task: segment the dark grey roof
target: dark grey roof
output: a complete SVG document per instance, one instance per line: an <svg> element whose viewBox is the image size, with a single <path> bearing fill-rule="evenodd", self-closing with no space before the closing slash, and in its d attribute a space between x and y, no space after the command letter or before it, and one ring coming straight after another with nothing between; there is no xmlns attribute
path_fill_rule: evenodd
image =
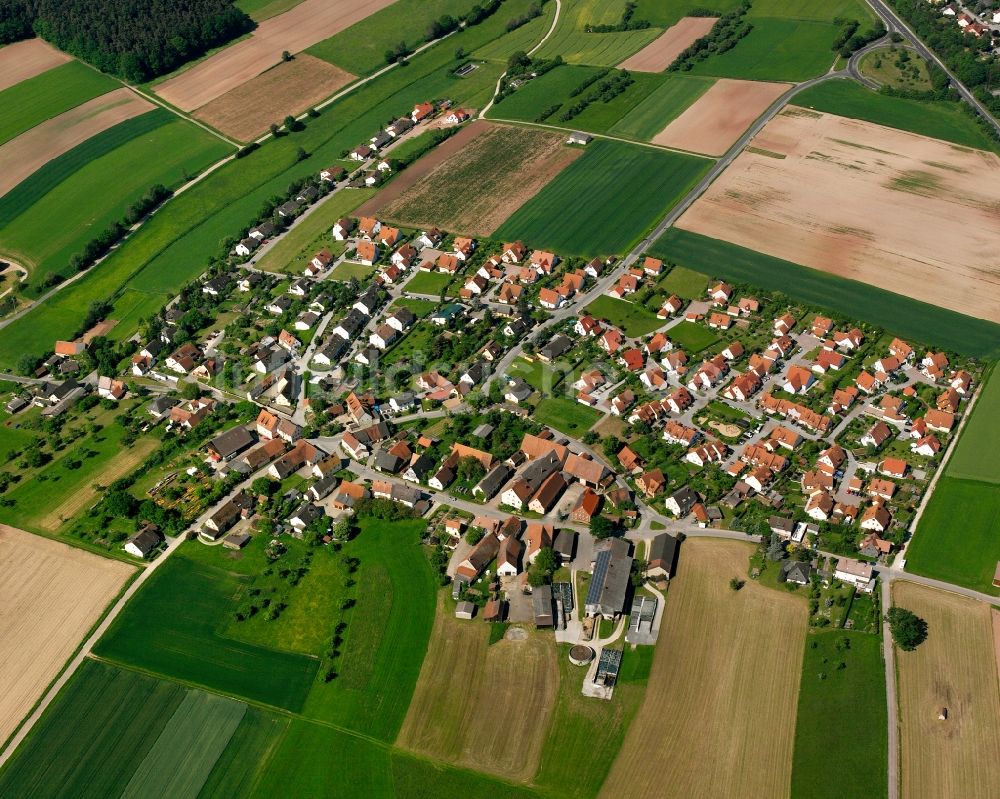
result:
<svg viewBox="0 0 1000 799"><path fill-rule="evenodd" d="M485 495L488 499L493 497L504 483L509 479L513 472L511 468L504 463L499 463L488 473L484 476L477 486Z"/></svg>
<svg viewBox="0 0 1000 799"><path fill-rule="evenodd" d="M574 550L577 536L576 532L568 528L561 528L556 535L553 545L553 549L565 560L571 558Z"/></svg>
<svg viewBox="0 0 1000 799"><path fill-rule="evenodd" d="M136 533L128 539L128 543L132 544L138 548L144 557L151 553L160 543L161 537L150 529L146 528Z"/></svg>
<svg viewBox="0 0 1000 799"><path fill-rule="evenodd" d="M623 612L629 584L632 558L629 554L629 544L622 539L606 539L595 545L596 555L595 568L588 592L586 603L587 611L611 615Z"/></svg>
<svg viewBox="0 0 1000 799"><path fill-rule="evenodd" d="M338 478L332 473L327 476L320 479L313 484L310 488L310 493L316 500L321 499L329 495L338 483Z"/></svg>
<svg viewBox="0 0 1000 799"><path fill-rule="evenodd" d="M291 518L295 519L307 526L314 521L324 516L325 512L322 508L309 502L305 502L293 513Z"/></svg>
<svg viewBox="0 0 1000 799"><path fill-rule="evenodd" d="M785 574L786 580L802 583L808 583L811 571L811 567L809 563L796 561L785 562L783 567Z"/></svg>
<svg viewBox="0 0 1000 799"><path fill-rule="evenodd" d="M239 452L254 443L254 438L245 427L241 425L230 429L212 439L208 446L223 458L227 458Z"/></svg>
<svg viewBox="0 0 1000 799"><path fill-rule="evenodd" d="M557 358L571 349L573 345L572 340L567 337L560 334L553 337L553 339L539 350L539 354L551 360Z"/></svg>
<svg viewBox="0 0 1000 799"><path fill-rule="evenodd" d="M380 471L389 472L397 472L402 465L402 459L385 451L380 451L375 454L374 467Z"/></svg>
<svg viewBox="0 0 1000 799"><path fill-rule="evenodd" d="M532 600L536 626L551 626L553 623L553 599L551 586L547 585L543 585L532 589Z"/></svg>
<svg viewBox="0 0 1000 799"><path fill-rule="evenodd" d="M653 538L651 542L649 557L649 566L659 566L672 573L674 564L676 560L678 547L678 542L676 538L666 533L661 533Z"/></svg>

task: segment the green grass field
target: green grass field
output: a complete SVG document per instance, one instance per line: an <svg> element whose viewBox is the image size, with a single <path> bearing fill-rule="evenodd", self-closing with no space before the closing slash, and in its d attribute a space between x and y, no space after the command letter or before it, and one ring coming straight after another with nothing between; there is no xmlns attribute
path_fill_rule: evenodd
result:
<svg viewBox="0 0 1000 799"><path fill-rule="evenodd" d="M883 95L848 80L828 81L806 90L793 99L796 105L838 115L862 120L948 141L962 145L996 152L1000 151L1000 145L983 132L973 117L965 112L960 103L944 101L921 101Z"/></svg>
<svg viewBox="0 0 1000 799"><path fill-rule="evenodd" d="M715 82L713 78L673 75L662 76L660 85L609 128L611 134L647 141L653 138L705 93Z"/></svg>
<svg viewBox="0 0 1000 799"><path fill-rule="evenodd" d="M692 354L700 352L720 340L717 332L702 325L687 321L682 321L668 331L668 336L674 343Z"/></svg>
<svg viewBox="0 0 1000 799"><path fill-rule="evenodd" d="M992 586L992 580L1000 554L1000 485L951 477L948 471L939 480L919 522L907 552L906 564L908 570L916 574L942 580L997 596L1000 590Z"/></svg>
<svg viewBox="0 0 1000 799"><path fill-rule="evenodd" d="M697 300L704 299L708 287L705 275L699 272L676 265L658 284L658 289L667 295L674 294L681 298L688 300Z"/></svg>
<svg viewBox="0 0 1000 799"><path fill-rule="evenodd" d="M804 267L728 243L672 228L653 245L652 252L656 256L701 272L708 277L753 284L769 290L783 292L791 298L825 308L884 328L906 339L935 345L974 357L1000 358L1000 326L923 303L870 286Z"/></svg>
<svg viewBox="0 0 1000 799"><path fill-rule="evenodd" d="M604 320L623 331L629 336L636 337L645 335L662 326L665 322L657 318L656 314L637 304L605 295L602 295L587 306L586 311L596 318Z"/></svg>
<svg viewBox="0 0 1000 799"><path fill-rule="evenodd" d="M291 229L279 238L273 247L263 256L255 261L258 268L270 271L300 274L316 252L324 247L339 250L344 246L341 242L335 242L332 237L332 229L337 220L348 214L376 193L376 189L351 189L339 191L326 199L307 216L297 221Z"/></svg>
<svg viewBox="0 0 1000 799"><path fill-rule="evenodd" d="M184 194L170 201L98 269L0 332L0 368L12 368L21 352L44 353L55 339L72 336L93 300L109 299L115 303L113 318L135 320L161 309L165 296L174 293L183 283L200 273L208 259L218 252L220 239L237 234L252 221L263 202L284 190L295 179L314 174L339 159L342 152L370 136L372 129L429 97L451 97L456 103L477 105L490 97L501 66L487 65L463 80L453 76L457 46L470 51L504 34L505 15L500 14L449 38L446 43L413 58L405 69L395 69L325 109L321 118L308 123L304 131L275 140L248 156L225 165ZM136 328L119 325L111 335L127 339ZM303 161L297 159L299 146L311 154Z"/></svg>
<svg viewBox="0 0 1000 799"><path fill-rule="evenodd" d="M583 29L586 24L612 24L620 21L626 0L563 0L560 18L556 29L535 56L542 58L552 58L559 54L566 62L605 66L616 65L654 40L662 33L662 29L653 27L642 30L608 33L588 33Z"/></svg>
<svg viewBox="0 0 1000 799"><path fill-rule="evenodd" d="M403 40L411 50L425 42L425 33L430 23L446 14L455 17L465 13L475 4L475 0L398 0L390 6L374 13L333 36L307 49L307 53L327 61L355 75L366 75L387 65L383 54ZM512 13L506 7L496 13L501 16ZM510 3L511 9L519 3Z"/></svg>
<svg viewBox="0 0 1000 799"><path fill-rule="evenodd" d="M104 658L234 695L294 711L301 710L315 677L318 661L306 656L283 652L221 637L218 628L233 611L241 579L238 575L187 558L182 551L170 558L136 595L96 647L95 653ZM192 542L188 547L203 546Z"/></svg>
<svg viewBox="0 0 1000 799"><path fill-rule="evenodd" d="M691 74L755 80L801 81L824 74L833 63L836 56L831 47L838 33L838 27L830 23L806 20L754 17L752 31L732 49L699 62L691 69Z"/></svg>
<svg viewBox="0 0 1000 799"><path fill-rule="evenodd" d="M430 635L434 615L436 579L419 542L424 523L418 519L388 523L373 519L360 519L361 532L344 549L344 553L361 559L361 566L357 576L357 605L350 612L342 655L338 663L339 677L331 684L316 682L303 710L304 714L388 742L394 740L405 716L417 679Z"/></svg>
<svg viewBox="0 0 1000 799"><path fill-rule="evenodd" d="M364 265L359 263L344 261L336 267L330 274L330 279L344 281L348 281L354 279L363 281L370 277L375 271L374 267Z"/></svg>
<svg viewBox="0 0 1000 799"><path fill-rule="evenodd" d="M540 360L529 361L523 358L516 358L508 369L509 375L518 376L534 389L544 394L550 394L553 386L557 381L557 374L553 366Z"/></svg>
<svg viewBox="0 0 1000 799"><path fill-rule="evenodd" d="M502 224L495 235L503 240L522 239L532 246L546 247L565 255L593 256L624 252L639 239L692 187L711 165L709 160L611 140L596 140L587 146L587 151ZM607 203L610 197L616 198L613 204ZM572 214L563 213L572 207Z"/></svg>
<svg viewBox="0 0 1000 799"><path fill-rule="evenodd" d="M648 21L654 26L666 28L672 26L683 17L689 15L693 11L704 9L710 9L721 14L734 10L740 6L742 0L712 0L708 3L703 0L670 0L666 2L662 0L637 0L637 7L634 18Z"/></svg>
<svg viewBox="0 0 1000 799"><path fill-rule="evenodd" d="M88 659L63 690L12 760L0 774L0 795L21 797L34 796L101 799L121 795L137 766L151 749L187 693L183 687Z"/></svg>
<svg viewBox="0 0 1000 799"><path fill-rule="evenodd" d="M959 441L947 465L947 476L952 477L1000 483L1000 471L996 466L995 455L1000 449L1000 426L996 423L1000 415L1000 369L993 368L982 387L971 417L966 423Z"/></svg>
<svg viewBox="0 0 1000 799"><path fill-rule="evenodd" d="M452 281L453 276L446 273L436 272L426 272L418 271L405 285L405 290L412 293L428 295L439 295L448 285Z"/></svg>
<svg viewBox="0 0 1000 799"><path fill-rule="evenodd" d="M831 22L838 18L850 18L858 20L863 23L872 19L872 13L863 0L825 0L821 4L811 0L754 0L748 15L751 19L759 17L797 19Z"/></svg>
<svg viewBox="0 0 1000 799"><path fill-rule="evenodd" d="M872 634L839 630L812 632L807 638L799 695L791 789L792 799L872 799L886 795L887 767L887 733L885 676L880 637ZM836 648L845 641L849 642L849 649Z"/></svg>
<svg viewBox="0 0 1000 799"><path fill-rule="evenodd" d="M601 413L572 399L561 397L547 397L539 402L532 416L538 422L552 427L570 436L578 437L587 431L603 417Z"/></svg>
<svg viewBox="0 0 1000 799"><path fill-rule="evenodd" d="M70 275L68 260L90 239L123 216L126 209L155 183L176 187L192 175L231 152L228 145L196 125L176 119L134 136L106 154L87 160L88 150L74 151L73 159L78 168L48 192L38 198L7 224L0 240L0 249L33 267L30 282L35 287L50 274ZM115 181L108 183L109 174L115 175Z"/></svg>
<svg viewBox="0 0 1000 799"><path fill-rule="evenodd" d="M430 315L437 307L438 303L433 301L402 297L395 300L390 306L390 308L405 307L415 314L418 319L422 319Z"/></svg>
<svg viewBox="0 0 1000 799"><path fill-rule="evenodd" d="M529 82L491 109L490 118L529 122L535 122L543 112L558 104L559 108L544 120L545 124L607 134L623 118L661 86L665 80L662 75L633 72L634 83L609 102L594 101L581 113L569 120L560 120L562 111L577 102L590 91L592 86L575 98L569 94L586 80L600 72L599 68L567 64L556 68Z"/></svg>
<svg viewBox="0 0 1000 799"><path fill-rule="evenodd" d="M290 724L290 718L252 707L247 707L246 712L225 748L219 756L199 795L205 799L212 797L249 797L252 788L265 770Z"/></svg>
<svg viewBox="0 0 1000 799"><path fill-rule="evenodd" d="M249 15L257 22L259 22L287 11L299 4L303 0L238 0L234 5Z"/></svg>
<svg viewBox="0 0 1000 799"><path fill-rule="evenodd" d="M78 61L70 61L19 83L0 92L0 105L5 111L0 120L0 145L39 124L96 97L121 87L119 82Z"/></svg>
<svg viewBox="0 0 1000 799"><path fill-rule="evenodd" d="M561 645L558 660L560 674L559 693L542 753L539 770L533 782L552 795L576 799L589 799L597 795L618 753L630 723L642 701L653 647L640 647L636 652L626 651L613 702L595 702L581 695L580 687L586 670L571 664L567 657L568 645Z"/></svg>
<svg viewBox="0 0 1000 799"><path fill-rule="evenodd" d="M512 54L519 51L527 52L537 45L549 30L556 12L556 4L552 2L542 6L542 14L516 29L509 34L479 48L472 54L472 58L499 61L505 63ZM505 12L502 8L498 13L503 16Z"/></svg>
<svg viewBox="0 0 1000 799"><path fill-rule="evenodd" d="M932 91L934 87L929 74L928 63L920 58L910 57L908 50L885 47L868 53L861 58L859 68L862 74L873 79L881 85L908 91ZM908 59L902 60L904 52Z"/></svg>
<svg viewBox="0 0 1000 799"><path fill-rule="evenodd" d="M122 794L122 799L142 799L150 796L197 797L214 766L242 720L247 708L247 704L200 691L189 691L172 715L153 746L139 764Z"/></svg>

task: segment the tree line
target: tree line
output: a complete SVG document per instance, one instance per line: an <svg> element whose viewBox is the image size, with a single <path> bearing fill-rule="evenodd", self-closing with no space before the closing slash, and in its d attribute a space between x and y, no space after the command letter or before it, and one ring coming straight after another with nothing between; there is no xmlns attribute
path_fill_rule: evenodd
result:
<svg viewBox="0 0 1000 799"><path fill-rule="evenodd" d="M0 45L37 35L65 51L84 60L103 71L136 83L145 81L170 72L185 63L254 29L255 23L229 0L0 0Z"/></svg>

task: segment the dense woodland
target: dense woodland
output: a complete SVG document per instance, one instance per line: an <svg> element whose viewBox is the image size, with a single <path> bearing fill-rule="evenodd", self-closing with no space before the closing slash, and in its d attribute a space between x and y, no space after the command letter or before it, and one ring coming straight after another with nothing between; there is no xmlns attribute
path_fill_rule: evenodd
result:
<svg viewBox="0 0 1000 799"><path fill-rule="evenodd" d="M232 5L232 0L0 0L0 44L30 37L33 33L102 70L133 82L142 82L167 73L190 60L253 29L255 25L247 15Z"/></svg>

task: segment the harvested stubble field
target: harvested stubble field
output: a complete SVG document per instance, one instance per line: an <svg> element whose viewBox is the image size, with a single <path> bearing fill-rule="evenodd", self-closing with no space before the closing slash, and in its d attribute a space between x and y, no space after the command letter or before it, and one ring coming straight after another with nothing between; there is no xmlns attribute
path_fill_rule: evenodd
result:
<svg viewBox="0 0 1000 799"><path fill-rule="evenodd" d="M644 72L661 72L671 65L678 55L697 40L709 34L718 17L684 17L654 41L618 65L622 69Z"/></svg>
<svg viewBox="0 0 1000 799"><path fill-rule="evenodd" d="M116 125L153 109L153 104L126 88L121 88L95 98L38 125L0 146L0 195L4 194L45 164L94 136Z"/></svg>
<svg viewBox="0 0 1000 799"><path fill-rule="evenodd" d="M1000 323L1000 270L995 257L995 243L1000 233L995 186L1000 173L1000 159L994 155L867 123L792 107L771 121L756 138L754 151L745 151L678 222L679 227L843 277L849 278L979 318ZM943 225L942 220L963 218L962 226Z"/></svg>
<svg viewBox="0 0 1000 799"><path fill-rule="evenodd" d="M790 84L726 79L720 79L692 105L651 140L656 144L711 155L722 155L730 148L756 119L779 97L790 88Z"/></svg>
<svg viewBox="0 0 1000 799"><path fill-rule="evenodd" d="M990 606L953 594L899 581L893 585L893 603L911 610L928 623L928 639L913 652L897 651L901 739L901 785L903 797L943 799L974 799L995 797L1000 775L1000 689ZM937 719L942 708L947 708L947 720Z"/></svg>
<svg viewBox="0 0 1000 799"><path fill-rule="evenodd" d="M705 796L786 797L789 793L798 691L808 607L801 598L774 591L751 581L738 592L728 586L730 578L745 576L751 547L740 542L687 539L677 576L671 587L643 705L631 725L619 755L601 791L601 797L682 797Z"/></svg>
<svg viewBox="0 0 1000 799"><path fill-rule="evenodd" d="M0 633L0 648L5 654L0 660L0 683L5 687L0 696L0 741L5 740L36 702L133 571L127 564L105 558L4 525L0 525Z"/></svg>
<svg viewBox="0 0 1000 799"><path fill-rule="evenodd" d="M555 647L546 637L528 632L523 640L505 640L489 645L489 626L478 619L471 622L458 620L445 605L444 594L440 593L432 636L409 711L397 741L398 745L433 758L523 781L531 780L537 770L559 684ZM484 707L490 709L490 723L485 729L477 723Z"/></svg>
<svg viewBox="0 0 1000 799"><path fill-rule="evenodd" d="M196 65L159 84L155 90L160 97L184 111L192 111L242 85L281 61L283 51L297 53L331 36L393 2L393 0L305 0L288 11L262 22L250 36L220 51Z"/></svg>
<svg viewBox="0 0 1000 799"><path fill-rule="evenodd" d="M56 49L40 38L33 38L8 45L0 48L0 91L37 75L70 60L69 56Z"/></svg>
<svg viewBox="0 0 1000 799"><path fill-rule="evenodd" d="M356 211L359 216L373 214L414 227L439 226L446 229L484 236L490 235L513 213L533 197L560 172L580 155L581 151L563 146L564 134L538 129L508 126L476 121L438 147L405 171L384 190Z"/></svg>
<svg viewBox="0 0 1000 799"><path fill-rule="evenodd" d="M248 141L265 131L271 123L279 123L288 115L296 115L315 105L352 81L354 76L327 62L306 54L299 54L291 62L283 62L201 107L194 116L237 140Z"/></svg>

